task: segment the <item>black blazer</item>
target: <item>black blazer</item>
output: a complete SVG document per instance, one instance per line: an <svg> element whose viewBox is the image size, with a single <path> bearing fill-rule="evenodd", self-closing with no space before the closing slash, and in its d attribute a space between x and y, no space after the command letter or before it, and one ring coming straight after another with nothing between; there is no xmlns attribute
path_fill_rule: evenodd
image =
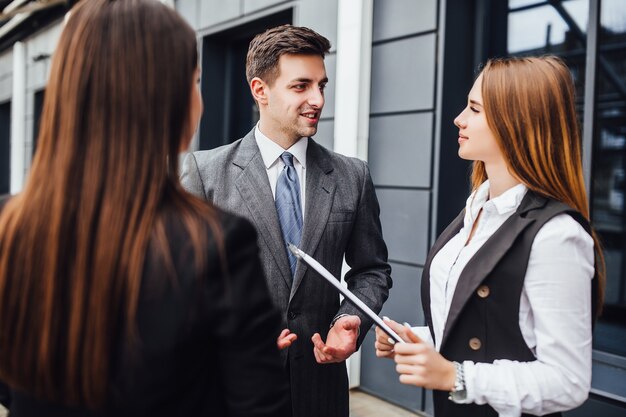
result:
<svg viewBox="0 0 626 417"><path fill-rule="evenodd" d="M279 332L280 318L271 301L260 264L255 230L248 221L220 212L220 223L224 235L228 275L223 274L215 240L210 236L207 251L209 271L201 280L197 279L189 236L174 213L166 214L166 235L171 247L177 279L173 280L165 275L165 264L154 248L154 242L150 243L144 269L137 316L138 331L141 342L133 352L121 329L118 335L117 349L113 359L113 378L111 390L104 413L96 413L69 408L40 401L23 392L11 392L10 417L47 416L282 416L288 415L288 391L286 377L275 342Z"/></svg>

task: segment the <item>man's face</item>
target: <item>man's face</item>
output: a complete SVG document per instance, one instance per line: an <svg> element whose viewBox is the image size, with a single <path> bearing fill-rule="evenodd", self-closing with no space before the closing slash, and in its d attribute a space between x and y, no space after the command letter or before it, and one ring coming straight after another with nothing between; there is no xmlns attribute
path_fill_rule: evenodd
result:
<svg viewBox="0 0 626 417"><path fill-rule="evenodd" d="M260 128L264 134L275 140L292 144L302 137L312 136L316 133L318 124L324 104L324 89L328 80L326 74L324 62L322 56L314 55L284 54L279 58L278 67L278 76L271 85L267 85L265 91L267 99L265 103L259 103L261 114Z"/></svg>

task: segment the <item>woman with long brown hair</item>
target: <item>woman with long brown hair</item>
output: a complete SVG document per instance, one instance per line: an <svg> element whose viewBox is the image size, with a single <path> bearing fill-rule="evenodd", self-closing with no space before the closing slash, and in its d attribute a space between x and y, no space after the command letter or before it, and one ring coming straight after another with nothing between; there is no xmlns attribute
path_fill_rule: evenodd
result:
<svg viewBox="0 0 626 417"><path fill-rule="evenodd" d="M175 11L155 0L84 0L71 11L54 55L41 123L38 149L24 191L4 202L0 218L0 378L11 390L10 416L159 415L283 416L287 387L275 340L280 324L278 313L273 309L258 258L255 231L248 222L222 212L185 192L178 182L178 153L188 146L202 111L195 32Z"/></svg>
<svg viewBox="0 0 626 417"><path fill-rule="evenodd" d="M375 344L378 357L393 358L402 383L434 389L435 417L558 415L581 404L589 394L591 377L592 323L601 306L604 283L603 257L597 240L589 224L589 213L582 171L581 146L575 111L574 90L571 74L563 62L557 57L492 59L481 72L469 94L467 106L455 120L459 133L459 157L473 161L472 190L465 208L438 238L427 257L422 278L422 303L428 327L411 329L389 320L389 324L409 343L393 345L379 328Z"/></svg>

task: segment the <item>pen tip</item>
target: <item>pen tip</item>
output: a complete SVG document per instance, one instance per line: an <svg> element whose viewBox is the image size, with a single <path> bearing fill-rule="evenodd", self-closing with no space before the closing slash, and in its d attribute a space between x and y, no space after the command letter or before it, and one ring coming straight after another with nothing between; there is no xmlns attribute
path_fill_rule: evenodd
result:
<svg viewBox="0 0 626 417"><path fill-rule="evenodd" d="M291 243L287 243L288 247L288 248L292 254L298 258L301 256L300 251L295 245Z"/></svg>

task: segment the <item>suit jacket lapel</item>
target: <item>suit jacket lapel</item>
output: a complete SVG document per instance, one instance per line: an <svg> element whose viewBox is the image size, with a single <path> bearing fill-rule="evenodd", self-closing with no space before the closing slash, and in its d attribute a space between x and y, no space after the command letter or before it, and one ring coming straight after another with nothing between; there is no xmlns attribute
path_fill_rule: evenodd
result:
<svg viewBox="0 0 626 417"><path fill-rule="evenodd" d="M242 169L242 173L236 180L236 186L243 200L252 214L252 218L258 231L271 253L286 284L291 288L292 280L290 267L280 228L273 198L264 163L254 137L254 130L243 138L240 149L232 162Z"/></svg>
<svg viewBox="0 0 626 417"><path fill-rule="evenodd" d="M303 251L313 256L319 243L327 222L332 205L336 184L329 174L334 170L328 162L328 158L324 158L322 150L319 145L309 138L307 149L306 197L306 204L302 238L300 246ZM290 298L294 296L308 268L305 263L298 261Z"/></svg>
<svg viewBox="0 0 626 417"><path fill-rule="evenodd" d="M485 243L470 260L463 270L454 293L443 334L441 346L443 346L451 330L467 302L481 283L491 272L496 265L506 254L517 238L534 220L526 216L526 212L544 206L547 200L538 196L529 190L515 213L508 218L503 224Z"/></svg>

